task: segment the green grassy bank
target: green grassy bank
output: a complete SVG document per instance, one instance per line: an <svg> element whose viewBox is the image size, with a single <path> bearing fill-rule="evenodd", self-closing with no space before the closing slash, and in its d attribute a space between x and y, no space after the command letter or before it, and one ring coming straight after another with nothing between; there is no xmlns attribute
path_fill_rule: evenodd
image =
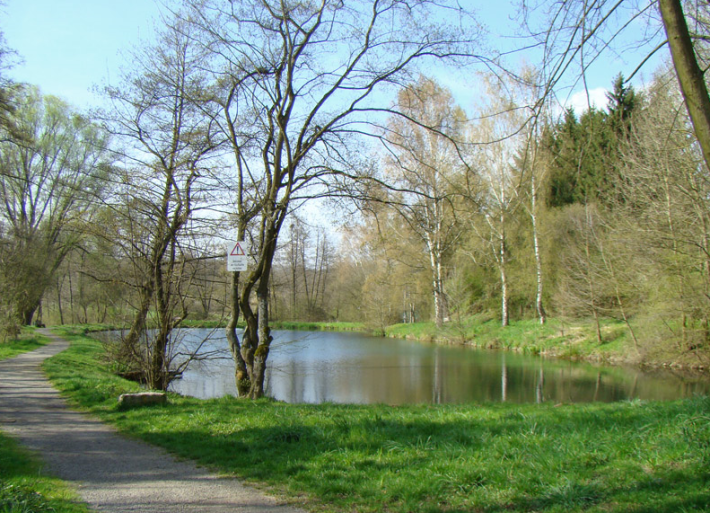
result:
<svg viewBox="0 0 710 513"><path fill-rule="evenodd" d="M42 474L39 463L29 452L19 447L14 440L0 433L0 512L5 513L88 513L89 509L82 503L78 502L76 494L61 481Z"/></svg>
<svg viewBox="0 0 710 513"><path fill-rule="evenodd" d="M0 361L13 357L26 352L32 351L48 343L49 339L40 335L35 332L34 328L24 328L21 336L17 339L0 342Z"/></svg>
<svg viewBox="0 0 710 513"><path fill-rule="evenodd" d="M291 405L269 401L250 402L229 398L205 401L171 395L169 405L120 411L116 406L117 396L138 386L107 373L100 344L76 335L71 349L46 361L45 368L54 382L77 403L128 433L217 470L250 481L317 511L400 512L669 512L710 511L710 398L663 403L632 402L570 406L536 405L389 406Z"/></svg>
<svg viewBox="0 0 710 513"><path fill-rule="evenodd" d="M367 331L364 324L351 322L319 322L297 321L282 321L276 320L271 322L272 329L287 330L322 331ZM226 320L194 320L186 319L181 325L181 327L188 328L207 328L214 329L226 327Z"/></svg>
<svg viewBox="0 0 710 513"><path fill-rule="evenodd" d="M391 325L384 330L386 336L444 343L463 344L481 348L511 350L535 354L543 354L564 358L602 361L637 362L641 355L633 343L623 322L605 319L601 328L603 339L601 344L597 339L595 324L591 321L578 320L574 322L567 322L560 319L549 319L543 326L535 319L512 321L508 327L501 327L500 320L482 316L473 316L462 321L446 323L442 328L437 328L433 322Z"/></svg>
<svg viewBox="0 0 710 513"><path fill-rule="evenodd" d="M575 359L616 363L666 363L665 355L656 355L656 361L649 361L646 350L643 355L634 344L624 323L608 319L602 321L602 344L597 341L596 328L592 320L565 321L561 319L551 319L543 326L535 319L512 321L508 327L502 327L499 320L486 315L475 315L458 321L452 320L439 329L434 322L424 322L392 325L378 331L362 323L336 322L275 321L271 323L273 329L288 330L358 332L380 334L391 337L446 344L460 344L480 348L519 351L534 354L543 354L568 359ZM182 323L185 328L213 328L224 327L219 321L188 321ZM669 356L667 361L678 361L677 355Z"/></svg>
<svg viewBox="0 0 710 513"><path fill-rule="evenodd" d="M365 332L369 331L363 323L347 322L312 322L290 321L275 321L273 324L273 329L288 330L315 331L327 331L350 332Z"/></svg>
<svg viewBox="0 0 710 513"><path fill-rule="evenodd" d="M452 321L439 328L432 322L392 325L380 330L379 334L391 337L448 344L462 344L474 347L517 351L552 356L569 359L579 359L617 363L638 363L648 355L642 355L634 345L624 323L612 320L604 320L602 324L603 343L597 342L595 324L590 320L565 321L561 319L551 319L543 326L535 319L512 321L508 327L500 327L500 321L485 315L475 315L459 321ZM340 322L272 321L271 328L279 330L325 331L379 333L364 323ZM225 320L188 320L182 323L182 328L193 328L220 329L224 327ZM72 330L87 333L121 328L110 325L92 324L68 326ZM668 361L678 361L677 355L662 355L656 355L656 363L664 364ZM698 362L694 358L690 364Z"/></svg>

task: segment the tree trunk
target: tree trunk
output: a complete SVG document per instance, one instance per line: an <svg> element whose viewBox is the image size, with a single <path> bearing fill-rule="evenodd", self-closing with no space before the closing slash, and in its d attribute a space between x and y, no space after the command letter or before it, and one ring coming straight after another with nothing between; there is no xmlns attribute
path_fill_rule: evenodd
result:
<svg viewBox="0 0 710 513"><path fill-rule="evenodd" d="M294 229L292 224L291 233L291 249L290 247L291 255L291 284L292 288L291 293L291 320L297 320L297 279L298 257L297 240L294 240Z"/></svg>
<svg viewBox="0 0 710 513"><path fill-rule="evenodd" d="M128 335L124 338L122 350L124 356L139 354L140 349L139 346L140 337L144 333L147 315L150 308L150 304L153 294L153 286L151 280L142 286L139 291L140 297L140 304L138 309L135 313Z"/></svg>
<svg viewBox="0 0 710 513"><path fill-rule="evenodd" d="M432 277L432 281L434 301L434 311L435 323L438 328L442 328L446 314L446 307L444 294L443 277L443 271L441 262L442 256L439 243L436 239L437 233L433 236L427 232L425 238L429 252Z"/></svg>
<svg viewBox="0 0 710 513"><path fill-rule="evenodd" d="M696 137L701 147L706 166L710 167L710 100L702 71L698 64L680 0L659 0L659 8L667 36L676 73L689 115L692 121Z"/></svg>
<svg viewBox="0 0 710 513"><path fill-rule="evenodd" d="M590 307L595 321L597 340L600 344L604 343L601 330L599 313L596 292L595 281L591 256L590 239L593 228L592 215L589 208L589 203L585 200L585 246L586 268L585 277L589 294Z"/></svg>
<svg viewBox="0 0 710 513"><path fill-rule="evenodd" d="M540 324L544 325L546 321L546 314L543 303L543 277L542 260L540 250L539 237L537 223L537 219L536 202L537 192L535 176L533 168L531 176L531 211L530 213L532 225L534 252L536 267L537 290L536 293L536 308Z"/></svg>
<svg viewBox="0 0 710 513"><path fill-rule="evenodd" d="M506 328L509 324L509 307L508 290L506 266L506 253L505 232L501 231L500 245L499 266L501 285L501 325ZM503 223L503 216L501 216L501 226Z"/></svg>
<svg viewBox="0 0 710 513"><path fill-rule="evenodd" d="M75 323L74 295L73 288L72 275L71 264L68 269L68 274L67 272L69 288L70 309L70 313L71 323Z"/></svg>
<svg viewBox="0 0 710 513"><path fill-rule="evenodd" d="M230 349L235 365L235 379L237 391L239 397L244 397L248 394L250 387L250 382L246 364L241 352L242 348L238 337L236 331L239 315L239 272L232 272L231 297L231 314L229 322L225 330L226 336L229 343Z"/></svg>
<svg viewBox="0 0 710 513"><path fill-rule="evenodd" d="M38 303L33 306L31 305L26 306L20 314L23 324L28 326L32 324L32 320L37 309L39 305Z"/></svg>
<svg viewBox="0 0 710 513"><path fill-rule="evenodd" d="M149 360L149 367L146 374L148 388L156 390L166 390L169 383L168 371L169 371L166 359L166 352L169 341L170 330L162 325L151 344L153 350Z"/></svg>
<svg viewBox="0 0 710 513"><path fill-rule="evenodd" d="M254 359L251 386L249 397L253 399L257 399L264 396L264 385L266 366L272 339L270 332L268 310L268 279L259 285L257 293L258 311L258 332L259 344L254 354Z"/></svg>
<svg viewBox="0 0 710 513"><path fill-rule="evenodd" d="M594 308L593 311L593 316L595 321L596 335L598 343L601 344L603 343L603 338L601 330L599 314L596 308Z"/></svg>
<svg viewBox="0 0 710 513"><path fill-rule="evenodd" d="M64 325L64 318L62 304L62 297L61 293L62 291L63 277L62 280L57 279L57 299L58 311L60 319L60 325Z"/></svg>
<svg viewBox="0 0 710 513"><path fill-rule="evenodd" d="M435 318L436 327L440 328L443 326L445 315L445 302L443 292L443 281L441 277L441 267L438 261L434 264L433 275L434 298Z"/></svg>

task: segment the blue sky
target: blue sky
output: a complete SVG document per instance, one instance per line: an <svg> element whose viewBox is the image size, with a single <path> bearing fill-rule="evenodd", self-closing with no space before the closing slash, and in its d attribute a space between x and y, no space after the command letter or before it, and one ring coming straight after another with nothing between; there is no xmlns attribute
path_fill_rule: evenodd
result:
<svg viewBox="0 0 710 513"><path fill-rule="evenodd" d="M56 95L81 108L97 104L98 100L89 90L105 81L117 78L117 72L125 61L121 54L144 38L149 37L153 30L153 20L159 13L158 5L152 0L5 0L5 7L0 9L0 28L4 33L8 46L19 53L24 62L13 69L9 75L16 80L39 85L43 93Z"/></svg>
<svg viewBox="0 0 710 513"><path fill-rule="evenodd" d="M91 92L92 87L116 80L121 66L126 62L125 53L142 39L150 38L160 8L156 0L4 0L5 7L0 9L0 28L4 33L9 47L15 49L24 61L11 71L10 76L16 80L39 85L43 93L60 96L75 106L81 108L99 105L100 99ZM492 33L490 44L496 46L512 44L508 35L513 33L515 23L509 20L514 2L481 2L472 0L470 4L478 7L479 14ZM590 75L588 84L592 97L597 99L602 107L605 103L604 92L619 71L629 73L641 59L634 55L615 56L610 53L596 67ZM464 107L466 102L476 101L470 80L453 79L448 84ZM564 94L575 94L573 102L580 109L586 102L584 93L578 89ZM654 70L652 65L646 68L646 77Z"/></svg>

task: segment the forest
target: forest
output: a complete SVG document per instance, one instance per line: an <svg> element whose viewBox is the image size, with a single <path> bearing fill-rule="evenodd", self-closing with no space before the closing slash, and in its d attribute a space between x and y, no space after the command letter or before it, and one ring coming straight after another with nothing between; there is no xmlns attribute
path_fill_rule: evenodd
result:
<svg viewBox="0 0 710 513"><path fill-rule="evenodd" d="M152 43L137 47L119 82L104 88L105 108L85 113L29 84L14 83L6 77L13 50L3 47L0 74L0 328L3 337L15 337L22 325L104 323L127 328L115 357L127 365L142 361L150 386L165 389L169 383L170 333L190 320L212 320L224 325L236 363L239 395L261 397L274 320L359 322L376 331L397 323L430 322L441 328L464 319L496 319L502 327L523 318L545 323L552 318L592 323L599 344L604 344L603 321L620 321L641 362L662 349L678 361L705 367L710 361L710 108L704 72L709 66L710 9L705 3L662 1L635 8L604 2L551 2L542 13L525 4L526 46L537 50L521 64L491 47L476 16L454 3L421 1L337 2L187 0L173 3ZM586 62L606 52L627 26L623 16L648 24L647 54L671 50L642 86L620 73L608 86L606 105L577 110L562 102L555 87L569 76L583 77ZM467 75L478 92L475 105L462 104L446 80L449 69ZM250 247L247 271L227 272L226 251L237 240Z"/></svg>

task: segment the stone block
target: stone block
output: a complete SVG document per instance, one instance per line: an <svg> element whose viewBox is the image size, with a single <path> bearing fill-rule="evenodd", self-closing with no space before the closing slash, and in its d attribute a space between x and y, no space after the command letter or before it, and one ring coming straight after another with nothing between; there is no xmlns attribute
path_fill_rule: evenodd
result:
<svg viewBox="0 0 710 513"><path fill-rule="evenodd" d="M141 392L139 393L132 393L122 394L118 399L118 403L120 407L128 407L164 404L167 402L167 395L163 392Z"/></svg>

